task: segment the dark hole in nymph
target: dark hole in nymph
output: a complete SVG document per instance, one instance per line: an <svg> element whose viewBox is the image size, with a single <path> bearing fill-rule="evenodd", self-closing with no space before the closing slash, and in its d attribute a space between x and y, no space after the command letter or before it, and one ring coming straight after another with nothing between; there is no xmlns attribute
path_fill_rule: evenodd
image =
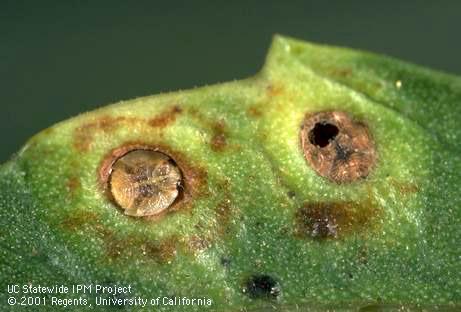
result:
<svg viewBox="0 0 461 312"><path fill-rule="evenodd" d="M317 122L314 127L309 133L309 140L311 144L316 145L322 148L326 146L338 135L339 131L338 127L332 124L324 122Z"/></svg>

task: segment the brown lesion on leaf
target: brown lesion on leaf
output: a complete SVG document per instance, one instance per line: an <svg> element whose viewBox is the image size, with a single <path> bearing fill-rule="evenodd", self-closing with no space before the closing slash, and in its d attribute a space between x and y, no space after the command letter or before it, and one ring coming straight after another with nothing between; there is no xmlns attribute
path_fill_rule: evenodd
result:
<svg viewBox="0 0 461 312"><path fill-rule="evenodd" d="M196 231L194 235L189 236L186 241L190 252L197 254L202 252L209 248L219 239L225 239L226 236L230 234L230 227L232 218L236 217L237 210L235 208L232 204L230 189L230 184L227 179L223 179L216 182L217 191L222 195L222 197L212 211L213 226L205 225L203 222L199 221L194 227Z"/></svg>
<svg viewBox="0 0 461 312"><path fill-rule="evenodd" d="M218 134L214 134L210 143L211 147L215 152L219 152L225 149L227 142L225 134L222 133Z"/></svg>
<svg viewBox="0 0 461 312"><path fill-rule="evenodd" d="M203 252L208 249L212 245L211 240L213 240L209 237L206 237L194 234L190 236L187 240L187 246L190 253L197 254Z"/></svg>
<svg viewBox="0 0 461 312"><path fill-rule="evenodd" d="M339 111L325 111L327 112L311 113L306 114L301 126L300 135L301 147L306 160L310 165L319 175L339 184L353 182L367 177L374 167L377 160L377 152L372 138L367 127L363 122L357 121L350 117L347 113Z"/></svg>
<svg viewBox="0 0 461 312"><path fill-rule="evenodd" d="M227 133L226 126L224 120L220 120L212 124L213 135L211 140L210 143L211 149L216 152L220 152L224 150L227 146Z"/></svg>
<svg viewBox="0 0 461 312"><path fill-rule="evenodd" d="M217 228L216 230L219 237L223 237L227 235L230 231L230 226L232 219L237 217L238 211L232 203L231 187L229 179L222 179L216 183L217 189L222 196L221 200L219 201L214 210L216 221Z"/></svg>
<svg viewBox="0 0 461 312"><path fill-rule="evenodd" d="M228 228L232 217L232 209L231 202L229 199L225 199L218 203L218 204L215 209L215 213L216 221L218 226L217 231L220 236L224 235L228 232Z"/></svg>
<svg viewBox="0 0 461 312"><path fill-rule="evenodd" d="M263 114L262 107L258 106L252 106L247 109L247 115L248 115L253 118L259 118L263 116Z"/></svg>
<svg viewBox="0 0 461 312"><path fill-rule="evenodd" d="M110 132L117 128L121 122L125 120L125 117L120 116L116 117L108 116L101 116L95 120L90 122L85 123L81 125L74 130L73 139L73 144L74 148L81 152L88 152L91 148L94 138L95 133L100 132Z"/></svg>
<svg viewBox="0 0 461 312"><path fill-rule="evenodd" d="M167 214L175 212L185 212L191 209L194 201L201 197L208 196L209 194L206 187L207 181L207 174L205 169L198 165L194 165L186 155L164 144L147 144L140 142L128 142L123 145L111 151L104 157L97 173L99 182L101 189L112 202L114 200L111 195L109 182L109 178L112 170L113 164L121 157L132 151L139 150L143 150L160 152L170 157L175 163L181 172L182 176L182 181L178 188L179 194L171 205L157 214L143 217L139 220L152 221L159 220Z"/></svg>
<svg viewBox="0 0 461 312"><path fill-rule="evenodd" d="M70 197L73 197L77 191L81 188L81 184L80 180L78 176L71 176L67 179L66 186L67 190Z"/></svg>
<svg viewBox="0 0 461 312"><path fill-rule="evenodd" d="M63 229L70 231L76 231L82 228L84 225L89 224L94 224L99 222L99 217L96 213L89 211L77 210L77 211L66 217L60 224Z"/></svg>
<svg viewBox="0 0 461 312"><path fill-rule="evenodd" d="M405 182L399 181L393 178L391 178L389 182L391 186L401 194L404 195L408 195L413 194L419 192L420 189L418 184L414 182Z"/></svg>
<svg viewBox="0 0 461 312"><path fill-rule="evenodd" d="M133 259L146 258L161 263L165 263L173 260L176 256L177 250L181 246L181 242L177 236L173 235L167 237L159 240L155 240L137 235L120 235L115 232L102 223L100 216L95 212L79 210L66 217L60 224L61 228L69 232L84 231L86 235L93 235L102 240L105 254L110 260L133 261Z"/></svg>
<svg viewBox="0 0 461 312"><path fill-rule="evenodd" d="M88 211L79 210L68 216L60 222L60 227L64 230L74 233L80 230L85 236L92 235L101 240L103 244L104 252L108 259L119 261L131 261L144 258L162 264L168 263L174 260L179 250L186 252L190 255L195 256L211 247L216 238L214 234L206 229L206 227L197 227L198 232L182 239L179 235L173 234L161 239L155 239L147 238L138 234L129 235L125 234L118 234L103 223L100 216L96 213Z"/></svg>
<svg viewBox="0 0 461 312"><path fill-rule="evenodd" d="M214 218L213 226L209 226L200 221L194 226L196 232L187 239L189 249L192 253L196 254L204 251L210 247L219 239L224 239L230 232L230 227L232 218L236 217L237 210L232 204L230 188L230 184L227 179L223 179L216 182L217 191L222 197L212 211L212 217Z"/></svg>
<svg viewBox="0 0 461 312"><path fill-rule="evenodd" d="M175 122L177 115L181 114L183 110L182 109L179 105L176 105L162 113L149 120L148 124L153 127L163 128L167 126L171 123Z"/></svg>
<svg viewBox="0 0 461 312"><path fill-rule="evenodd" d="M159 241L152 240L140 237L132 237L120 238L109 235L104 238L107 256L114 259L129 261L141 257L145 257L153 260L159 263L167 263L172 261L176 256L179 243L178 238L174 236L168 237Z"/></svg>
<svg viewBox="0 0 461 312"><path fill-rule="evenodd" d="M346 201L342 202L311 202L305 203L302 207L298 209L295 215L295 225L294 232L296 237L305 238L310 238L322 240L327 239L336 239L351 233L359 233L372 230L378 224L374 221L382 215L382 209L370 200L363 202Z"/></svg>
<svg viewBox="0 0 461 312"><path fill-rule="evenodd" d="M175 121L178 114L182 113L182 108L178 105L176 105L163 112L149 120L132 117L117 116L115 117L108 115L101 116L92 121L86 122L75 128L73 135L73 145L76 150L80 152L88 152L91 148L97 133L111 133L123 124L132 125L137 122L146 123L152 127L157 128L163 128Z"/></svg>
<svg viewBox="0 0 461 312"><path fill-rule="evenodd" d="M211 130L212 134L209 144L211 149L215 152L222 152L226 150L229 146L228 140L229 134L228 128L224 119L211 120L205 116L199 111L195 108L190 108L188 111L189 115L200 122L201 125L206 127Z"/></svg>
<svg viewBox="0 0 461 312"><path fill-rule="evenodd" d="M270 83L266 88L266 93L269 97L273 97L282 95L284 92L284 88L281 84L275 83Z"/></svg>
<svg viewBox="0 0 461 312"><path fill-rule="evenodd" d="M329 72L330 75L333 76L342 77L346 78L352 76L352 74L353 72L351 68L340 68L334 67L336 68L332 68Z"/></svg>

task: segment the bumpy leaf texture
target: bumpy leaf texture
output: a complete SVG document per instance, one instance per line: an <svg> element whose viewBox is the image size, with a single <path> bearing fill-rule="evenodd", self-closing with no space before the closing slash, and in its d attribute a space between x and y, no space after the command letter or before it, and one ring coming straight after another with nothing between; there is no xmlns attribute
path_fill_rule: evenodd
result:
<svg viewBox="0 0 461 312"><path fill-rule="evenodd" d="M456 310L461 308L461 198L460 193L461 79L386 57L347 49L316 45L276 35L262 71L252 78L195 89L139 98L110 105L57 124L32 137L12 159L0 167L0 250L1 310L22 310L7 304L6 284L51 286L65 284L132 285L132 292L118 297L122 299L168 297L212 299L212 305L155 306L155 311L325 311L391 311L403 307L409 310ZM111 179L115 162L132 150L156 151L168 157L181 173L181 180L174 190L175 180L164 180L165 201L155 204L155 214L144 215L141 208L128 215L113 195ZM123 200L136 208L145 204L139 196L156 196L164 190L136 186L139 181L123 172L121 180ZM106 311L114 307L96 306L94 294L71 294L59 298L87 298L96 311ZM119 308L133 311L148 309L128 304ZM34 306L35 311L49 311L54 309L49 305ZM69 306L66 311L84 311L89 307ZM53 295L39 295L49 300Z"/></svg>

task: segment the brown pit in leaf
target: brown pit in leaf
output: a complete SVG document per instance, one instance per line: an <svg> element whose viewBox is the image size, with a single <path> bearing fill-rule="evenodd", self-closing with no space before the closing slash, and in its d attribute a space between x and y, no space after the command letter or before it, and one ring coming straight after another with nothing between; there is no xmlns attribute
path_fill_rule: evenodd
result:
<svg viewBox="0 0 461 312"><path fill-rule="evenodd" d="M377 155L373 141L367 127L364 123L357 121L350 117L347 113L338 111L333 111L329 112L322 112L311 114L307 114L302 124L300 133L301 145L305 159L309 164L319 175L337 183L349 183L367 177L376 163Z"/></svg>
<svg viewBox="0 0 461 312"><path fill-rule="evenodd" d="M131 151L120 157L113 163L109 179L109 187L111 195L114 201L124 210L125 214L133 216L142 216L157 215L170 207L177 198L179 194L182 177L180 170L174 161L167 155L157 151L140 149Z"/></svg>

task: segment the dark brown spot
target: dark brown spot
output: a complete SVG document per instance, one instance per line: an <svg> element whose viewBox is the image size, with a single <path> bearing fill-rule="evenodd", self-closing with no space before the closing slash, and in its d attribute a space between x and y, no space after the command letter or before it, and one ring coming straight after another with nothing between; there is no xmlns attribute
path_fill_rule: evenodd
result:
<svg viewBox="0 0 461 312"><path fill-rule="evenodd" d="M77 190L81 187L80 179L79 178L75 176L71 176L67 181L66 186L70 195L73 196Z"/></svg>
<svg viewBox="0 0 461 312"><path fill-rule="evenodd" d="M346 113L337 111L331 112L323 112L312 114L307 114L301 126L300 137L302 150L307 161L311 166L319 175L337 183L349 183L367 177L373 168L377 159L377 155L373 141L365 124L354 120Z"/></svg>
<svg viewBox="0 0 461 312"><path fill-rule="evenodd" d="M176 255L177 250L178 238L174 236L162 240L158 242L153 243L148 241L141 244L142 248L145 248L146 254L149 258L158 259L156 260L164 263L172 260Z"/></svg>
<svg viewBox="0 0 461 312"><path fill-rule="evenodd" d="M225 123L222 119L212 125L213 135L210 143L212 150L216 152L220 152L224 150L226 148L227 144L227 138L226 140L227 133Z"/></svg>
<svg viewBox="0 0 461 312"><path fill-rule="evenodd" d="M173 106L173 107L153 118L149 121L149 125L153 127L156 127L163 128L172 123L176 120L177 115L181 113L182 111L181 107L179 106Z"/></svg>
<svg viewBox="0 0 461 312"><path fill-rule="evenodd" d="M220 262L223 267L228 268L229 268L232 262L230 257L226 256L222 256L220 259Z"/></svg>
<svg viewBox="0 0 461 312"><path fill-rule="evenodd" d="M216 133L218 134L214 134L211 140L210 144L213 151L218 152L223 151L227 144L226 140L226 136L222 133Z"/></svg>
<svg viewBox="0 0 461 312"><path fill-rule="evenodd" d="M372 221L380 215L380 209L370 200L365 203L351 202L325 202L307 203L296 212L295 219L295 235L298 237L309 237L317 239L337 238L350 232L367 231L372 229L374 225Z"/></svg>
<svg viewBox="0 0 461 312"><path fill-rule="evenodd" d="M247 113L250 117L258 118L262 116L263 114L263 113L259 107L258 107L253 106L248 108Z"/></svg>

